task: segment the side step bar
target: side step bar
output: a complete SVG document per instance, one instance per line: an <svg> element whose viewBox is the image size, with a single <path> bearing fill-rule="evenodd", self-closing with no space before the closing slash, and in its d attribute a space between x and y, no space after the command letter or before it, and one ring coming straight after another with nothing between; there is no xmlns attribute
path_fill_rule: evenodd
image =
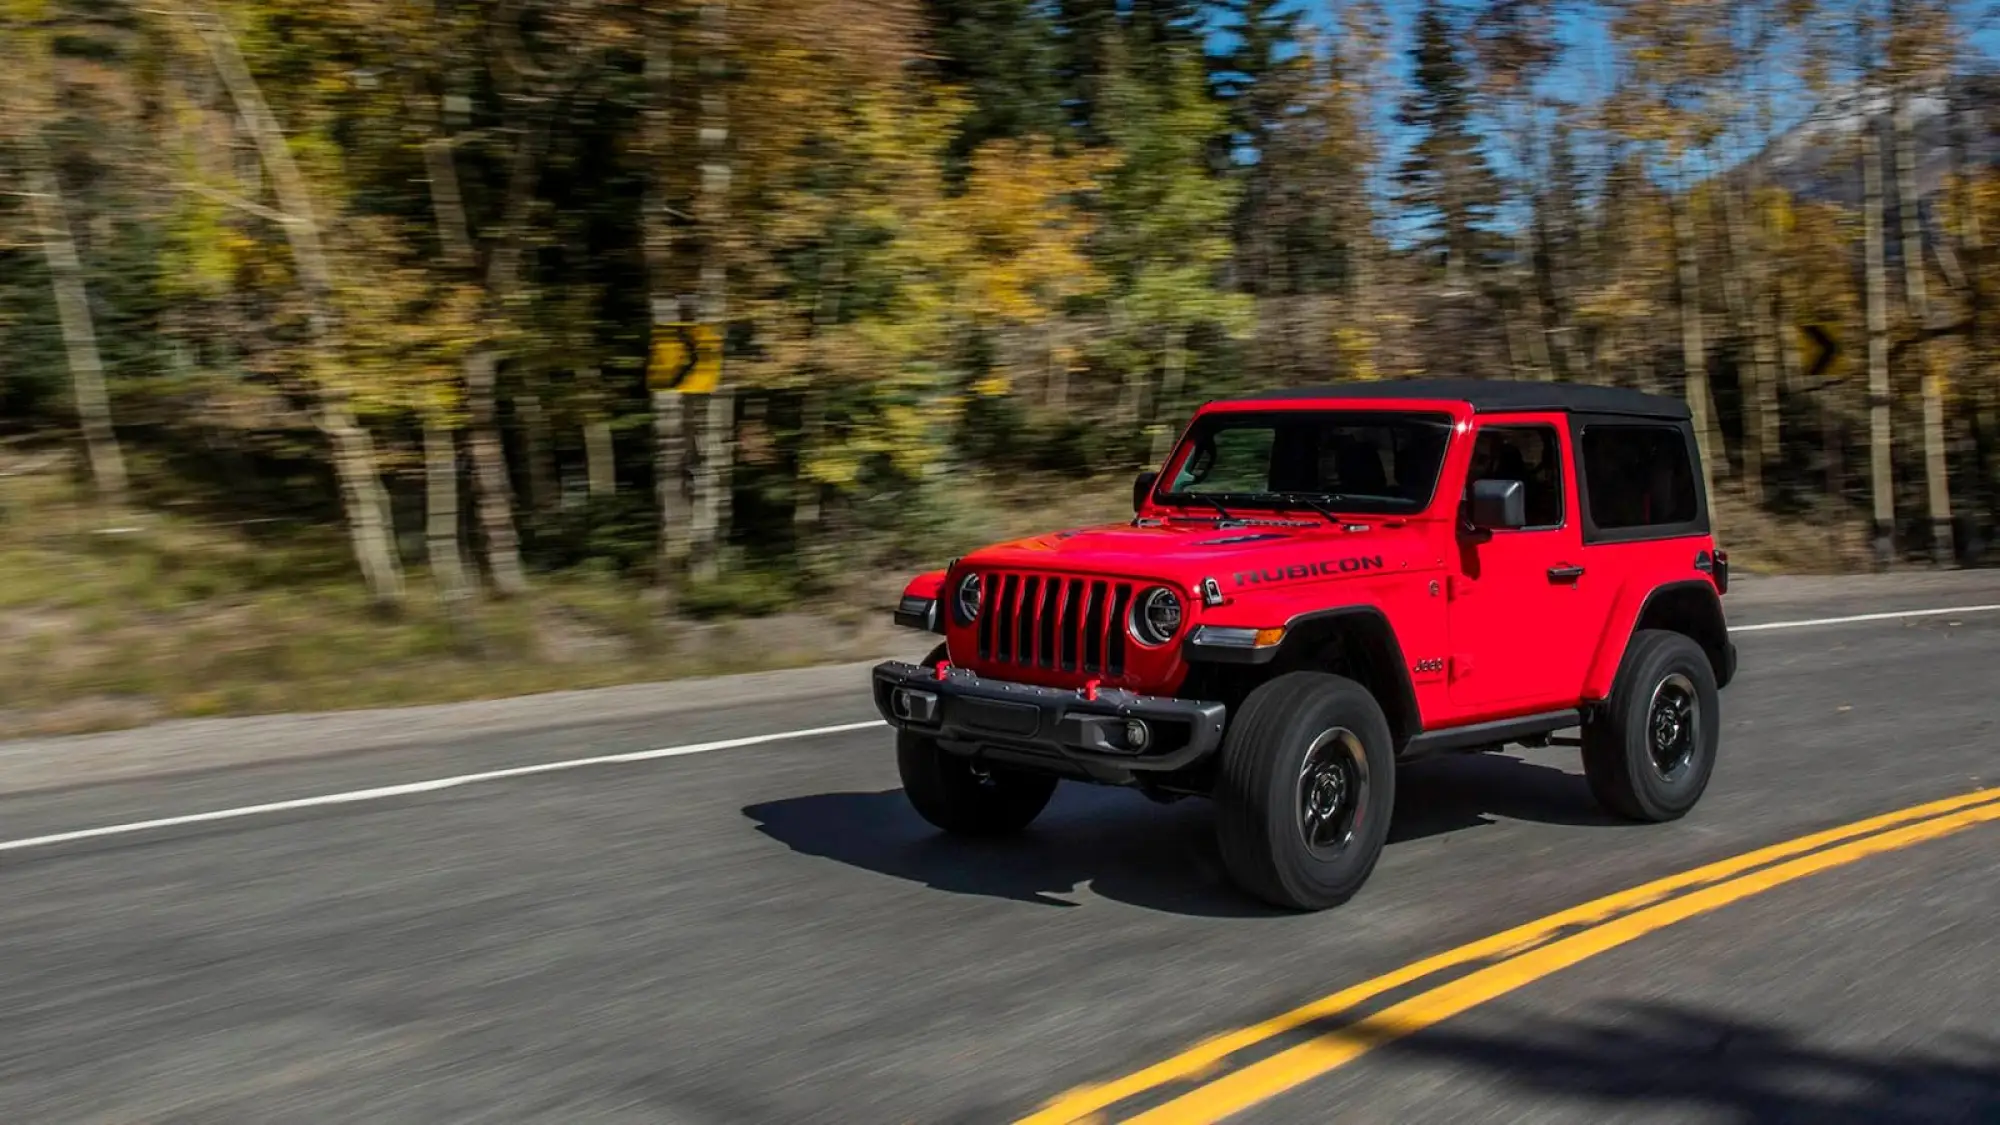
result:
<svg viewBox="0 0 2000 1125"><path fill-rule="evenodd" d="M1584 720L1584 712L1577 707L1562 710L1497 720L1418 734L1409 740L1401 756L1405 760L1438 754L1491 748L1506 744L1541 739L1555 732L1581 726Z"/></svg>

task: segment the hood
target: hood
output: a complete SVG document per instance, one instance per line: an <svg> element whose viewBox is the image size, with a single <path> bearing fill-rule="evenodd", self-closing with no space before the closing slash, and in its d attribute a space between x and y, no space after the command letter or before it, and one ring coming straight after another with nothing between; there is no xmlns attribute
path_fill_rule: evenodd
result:
<svg viewBox="0 0 2000 1125"><path fill-rule="evenodd" d="M1355 517L1337 524L1315 517L1310 520L1249 519L1237 524L1184 520L1107 524L1052 532L994 544L965 556L962 565L996 569L1017 569L1172 580L1191 586L1210 576L1229 586L1233 575L1305 565L1315 576L1424 569L1442 563L1422 526L1401 518Z"/></svg>

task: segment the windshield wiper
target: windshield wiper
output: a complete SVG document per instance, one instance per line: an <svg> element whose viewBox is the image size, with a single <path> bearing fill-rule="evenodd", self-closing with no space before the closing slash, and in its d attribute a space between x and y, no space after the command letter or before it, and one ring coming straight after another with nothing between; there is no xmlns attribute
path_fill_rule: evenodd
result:
<svg viewBox="0 0 2000 1125"><path fill-rule="evenodd" d="M1311 494L1297 493L1276 493L1276 498L1287 503L1306 506L1334 523L1344 522L1335 511L1319 500L1314 499ZM1339 494L1325 494L1328 499L1339 500L1347 498Z"/></svg>
<svg viewBox="0 0 2000 1125"><path fill-rule="evenodd" d="M1224 521L1236 521L1237 517L1233 516L1221 502L1208 495L1197 493L1192 493L1189 498L1208 504L1216 509Z"/></svg>

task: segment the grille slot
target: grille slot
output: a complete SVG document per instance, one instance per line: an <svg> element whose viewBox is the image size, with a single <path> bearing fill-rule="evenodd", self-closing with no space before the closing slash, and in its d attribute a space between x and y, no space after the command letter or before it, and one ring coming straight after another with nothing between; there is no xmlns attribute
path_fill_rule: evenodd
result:
<svg viewBox="0 0 2000 1125"><path fill-rule="evenodd" d="M1058 633L1064 583L1059 578L1050 578L1044 584L1044 590L1037 621L1038 644L1037 649L1037 660L1039 667L1052 670L1057 664L1055 640Z"/></svg>
<svg viewBox="0 0 2000 1125"><path fill-rule="evenodd" d="M1015 662L1030 665L1035 664L1036 610L1039 599L1041 580L1038 576L1030 576L1021 584L1019 604L1016 611L1016 621L1018 628L1017 643L1015 647Z"/></svg>
<svg viewBox="0 0 2000 1125"><path fill-rule="evenodd" d="M977 627L977 653L982 660L1040 670L1118 675L1125 671L1128 649L1124 623L1134 592L1134 583L1077 577L994 571L980 573L987 602Z"/></svg>
<svg viewBox="0 0 2000 1125"><path fill-rule="evenodd" d="M1121 584L1116 587L1115 598L1106 629L1108 648L1107 659L1108 671L1114 674L1121 674L1125 668L1127 633L1124 626L1131 602L1132 590L1130 585Z"/></svg>

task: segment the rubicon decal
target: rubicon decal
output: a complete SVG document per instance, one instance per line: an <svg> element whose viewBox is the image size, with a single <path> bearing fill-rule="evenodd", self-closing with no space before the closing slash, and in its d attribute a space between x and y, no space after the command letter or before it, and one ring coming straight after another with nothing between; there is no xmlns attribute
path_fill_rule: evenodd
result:
<svg viewBox="0 0 2000 1125"><path fill-rule="evenodd" d="M1359 556L1243 572L1237 572L1232 575L1234 585L1238 587L1284 583L1319 577L1381 569L1385 566L1381 555L1371 556Z"/></svg>

